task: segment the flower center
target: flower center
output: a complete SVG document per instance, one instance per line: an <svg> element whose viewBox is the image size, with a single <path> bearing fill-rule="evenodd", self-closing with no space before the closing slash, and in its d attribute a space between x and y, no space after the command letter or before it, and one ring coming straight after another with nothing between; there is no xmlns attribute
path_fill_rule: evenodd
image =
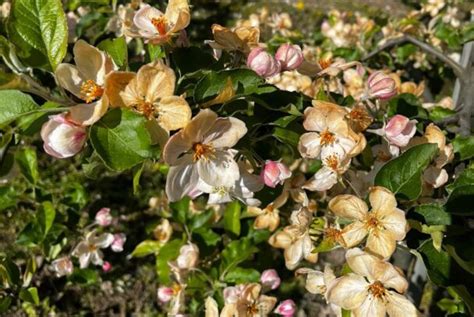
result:
<svg viewBox="0 0 474 317"><path fill-rule="evenodd" d="M155 112L155 108L153 104L149 102L143 101L133 106L134 109L138 112L142 114L148 119L152 119L154 116Z"/></svg>
<svg viewBox="0 0 474 317"><path fill-rule="evenodd" d="M197 143L193 144L192 149L194 153L193 158L194 163L202 158L207 159L214 156L215 150L211 145L204 144L200 143Z"/></svg>
<svg viewBox="0 0 474 317"><path fill-rule="evenodd" d="M320 138L321 138L320 142L322 146L334 144L335 140L336 139L334 134L330 132L327 129L322 132L321 131Z"/></svg>
<svg viewBox="0 0 474 317"><path fill-rule="evenodd" d="M379 226L380 222L379 221L376 217L372 215L368 215L366 221L366 226L371 229L375 229Z"/></svg>
<svg viewBox="0 0 474 317"><path fill-rule="evenodd" d="M176 295L180 292L182 288L181 285L180 285L176 283L174 283L171 288L172 288L174 296L175 295Z"/></svg>
<svg viewBox="0 0 474 317"><path fill-rule="evenodd" d="M157 18L153 18L152 17L151 22L157 31L160 35L166 35L166 19L163 15L162 17Z"/></svg>
<svg viewBox="0 0 474 317"><path fill-rule="evenodd" d="M89 252L95 252L97 249L97 247L93 244L89 244L88 247Z"/></svg>
<svg viewBox="0 0 474 317"><path fill-rule="evenodd" d="M365 130L371 123L372 122L372 118L363 107L358 106L351 110L351 111L348 116L351 124L351 127L357 132Z"/></svg>
<svg viewBox="0 0 474 317"><path fill-rule="evenodd" d="M326 58L324 59L320 59L318 62L320 66L323 70L329 67L332 63L332 59L330 58Z"/></svg>
<svg viewBox="0 0 474 317"><path fill-rule="evenodd" d="M377 281L375 282L369 286L369 291L374 297L379 298L383 297L385 294L385 289L383 285L380 281Z"/></svg>
<svg viewBox="0 0 474 317"><path fill-rule="evenodd" d="M85 103L89 103L99 98L103 95L104 91L104 89L100 86L93 80L87 80L81 85L80 92L83 97L81 98L87 102Z"/></svg>
<svg viewBox="0 0 474 317"><path fill-rule="evenodd" d="M339 160L337 156L333 154L334 155L329 155L325 160L325 164L334 171L337 171L339 164Z"/></svg>
<svg viewBox="0 0 474 317"><path fill-rule="evenodd" d="M341 238L341 231L335 228L328 228L325 230L325 234L326 238L330 239L334 241L339 241Z"/></svg>
<svg viewBox="0 0 474 317"><path fill-rule="evenodd" d="M257 304L255 303L251 304L247 307L247 314L251 315L255 315L255 314L259 313L259 309Z"/></svg>

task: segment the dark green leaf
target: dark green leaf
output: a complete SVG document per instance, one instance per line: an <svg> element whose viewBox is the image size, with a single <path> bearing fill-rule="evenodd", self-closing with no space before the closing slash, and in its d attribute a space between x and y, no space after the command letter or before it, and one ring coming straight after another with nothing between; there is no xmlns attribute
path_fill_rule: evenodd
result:
<svg viewBox="0 0 474 317"><path fill-rule="evenodd" d="M23 175L31 184L36 185L37 181L39 180L39 176L37 158L36 151L31 148L26 148L16 153L16 161Z"/></svg>
<svg viewBox="0 0 474 317"><path fill-rule="evenodd" d="M43 235L46 236L48 233L53 224L56 214L54 207L51 202L47 201L46 201L42 203L42 204L38 214L38 221L43 231Z"/></svg>
<svg viewBox="0 0 474 317"><path fill-rule="evenodd" d="M418 249L421 254L423 258L424 263L428 271L428 274L430 278L435 284L445 286L449 285L450 281L451 259L447 253L442 249L439 253L434 247L431 239L424 242Z"/></svg>
<svg viewBox="0 0 474 317"><path fill-rule="evenodd" d="M222 258L220 266L220 270L221 274L229 271L236 267L238 264L244 261L249 258L253 254L259 250L252 244L251 239L245 238L244 239L233 241L227 245L224 249L221 254Z"/></svg>
<svg viewBox="0 0 474 317"><path fill-rule="evenodd" d="M464 215L470 215L474 214L474 204L472 203L474 200L474 184L469 184L471 185L466 185L455 187L449 196L447 202L445 206L447 212L455 214Z"/></svg>
<svg viewBox="0 0 474 317"><path fill-rule="evenodd" d="M160 251L156 258L156 268L160 284L167 285L170 281L170 268L168 262L176 258L179 254L180 249L183 244L183 241L179 239L174 240L170 241L163 246Z"/></svg>
<svg viewBox="0 0 474 317"><path fill-rule="evenodd" d="M422 144L413 147L398 157L385 164L377 174L375 178L375 185L377 185L385 187L401 198L411 200L416 199L421 193L422 188L421 177L422 173L434 157L438 150L437 145L433 144Z"/></svg>
<svg viewBox="0 0 474 317"><path fill-rule="evenodd" d="M427 205L421 205L416 207L415 212L423 216L427 225L451 225L451 215L446 212L442 206L435 204L425 204Z"/></svg>
<svg viewBox="0 0 474 317"><path fill-rule="evenodd" d="M444 119L452 116L457 113L455 112L457 111L437 106L435 107L429 111L429 119L433 121L440 121Z"/></svg>
<svg viewBox="0 0 474 317"><path fill-rule="evenodd" d="M92 145L99 156L109 168L120 171L128 169L144 161L145 159L154 157L155 149L151 144L151 138L145 126L146 119L142 116L129 110L123 110L118 108L110 111L98 122L92 126L90 133L90 137Z"/></svg>
<svg viewBox="0 0 474 317"><path fill-rule="evenodd" d="M216 246L221 240L221 236L216 233L211 229L207 228L199 228L195 230L192 232L198 235L203 239L204 243L208 246Z"/></svg>
<svg viewBox="0 0 474 317"><path fill-rule="evenodd" d="M454 148L454 152L460 154L461 161L462 160L466 160L471 158L474 157L474 136L463 137L458 135L452 142Z"/></svg>
<svg viewBox="0 0 474 317"><path fill-rule="evenodd" d="M37 305L39 305L40 301L39 300L38 291L36 287L29 287L31 288L21 290L19 296L21 300Z"/></svg>

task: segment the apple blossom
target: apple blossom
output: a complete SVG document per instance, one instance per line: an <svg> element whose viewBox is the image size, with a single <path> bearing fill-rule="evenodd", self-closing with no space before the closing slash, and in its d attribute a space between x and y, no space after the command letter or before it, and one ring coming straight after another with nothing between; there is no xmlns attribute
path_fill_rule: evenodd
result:
<svg viewBox="0 0 474 317"><path fill-rule="evenodd" d="M158 299L160 302L165 303L169 302L172 298L174 294L174 292L173 288L169 287L159 287L157 293Z"/></svg>
<svg viewBox="0 0 474 317"><path fill-rule="evenodd" d="M110 213L110 208L102 208L96 213L95 218L95 222L100 226L104 227L108 226L112 223L113 219L113 217Z"/></svg>
<svg viewBox="0 0 474 317"><path fill-rule="evenodd" d="M247 58L247 66L254 71L260 76L265 77L265 78L274 76L280 72L280 62L277 60L269 53L263 48L259 47L253 49L250 53Z"/></svg>
<svg viewBox="0 0 474 317"><path fill-rule="evenodd" d="M117 252L122 252L123 250L123 245L125 244L126 240L126 235L122 233L118 233L113 235L114 239L111 245L111 247L112 251Z"/></svg>
<svg viewBox="0 0 474 317"><path fill-rule="evenodd" d="M281 70L295 70L300 66L304 59L303 54L301 48L297 45L292 45L288 43L281 45L278 49L275 54L275 59L279 61L281 66Z"/></svg>
<svg viewBox="0 0 474 317"><path fill-rule="evenodd" d="M155 239L163 243L164 243L168 242L173 232L173 229L168 219L162 219L162 221L157 225L153 231L153 236L154 234Z"/></svg>
<svg viewBox="0 0 474 317"><path fill-rule="evenodd" d="M179 255L176 260L177 266L179 269L183 269L188 270L193 268L196 266L199 256L199 251L198 247L194 244L190 243L184 245L180 248Z"/></svg>
<svg viewBox="0 0 474 317"><path fill-rule="evenodd" d="M157 9L148 5L146 5L136 12L133 21L138 30L138 35L144 38L146 42L154 44L162 44L169 41L171 37L187 27L190 21L190 14L189 5L187 0L169 0L165 13L163 13Z"/></svg>
<svg viewBox="0 0 474 317"><path fill-rule="evenodd" d="M353 220L353 222L343 228L341 234L344 247L349 248L357 245L363 241L367 235L366 249L370 252L387 259L392 255L396 247L396 242L404 239L407 231L407 223L404 212L397 208L397 203L394 194L384 187L377 186L372 188L369 193L369 200L372 207L372 211L368 212L368 207L366 203L358 197L351 195L339 195L331 199L328 205L329 209L337 216Z"/></svg>
<svg viewBox="0 0 474 317"><path fill-rule="evenodd" d="M102 268L103 272L109 272L112 268L112 266L110 262L106 261L104 261L103 265L102 263Z"/></svg>
<svg viewBox="0 0 474 317"><path fill-rule="evenodd" d="M240 51L246 54L248 54L252 48L257 47L259 42L260 35L260 31L258 27L247 27L243 26L232 29L229 29L218 24L213 24L211 28L214 37L214 41L206 41L214 50L219 51L223 50L232 51Z"/></svg>
<svg viewBox="0 0 474 317"><path fill-rule="evenodd" d="M329 286L327 292L327 301L352 312L356 316L364 316L383 317L387 314L391 317L405 316L408 317L414 317L418 316L416 308L406 297L402 295L408 287L408 283L398 269L391 264L382 260L359 249L355 248L347 251L346 256L347 262L353 273L349 273L332 281Z"/></svg>
<svg viewBox="0 0 474 317"><path fill-rule="evenodd" d="M167 176L166 192L170 201L176 201L187 195L195 189L200 179L210 186L232 187L240 177L239 167L234 158L236 151L231 149L247 131L245 123L235 118L218 118L216 113L208 109L200 111L184 128L172 136L165 145L163 152L163 159L171 166Z"/></svg>
<svg viewBox="0 0 474 317"><path fill-rule="evenodd" d="M94 265L103 265L103 253L99 250L109 247L112 243L114 239L113 235L109 233L105 233L98 236L95 231L92 231L87 234L84 240L81 241L75 248L72 253L72 255L79 258L80 268L87 268L91 261Z"/></svg>
<svg viewBox="0 0 474 317"><path fill-rule="evenodd" d="M61 277L63 276L72 274L74 267L72 262L68 256L60 258L52 262L52 268L55 272L57 277Z"/></svg>
<svg viewBox="0 0 474 317"><path fill-rule="evenodd" d="M260 175L261 178L264 184L269 187L274 188L279 184L283 184L285 180L291 177L291 172L288 167L284 164L280 162L267 160L264 166Z"/></svg>
<svg viewBox="0 0 474 317"><path fill-rule="evenodd" d="M281 280L276 270L274 269L268 269L264 271L263 271L260 278L260 281L262 285L268 287L272 290L276 289L279 287Z"/></svg>
<svg viewBox="0 0 474 317"><path fill-rule="evenodd" d="M402 115L397 114L390 119L384 129L385 136L389 143L398 147L403 147L407 145L416 132L416 120L410 120L406 117Z"/></svg>
<svg viewBox="0 0 474 317"><path fill-rule="evenodd" d="M62 159L63 158L67 158L73 156L81 151L86 141L87 135L85 127L76 124L68 118L68 114L60 114L58 115L50 116L48 121L43 124L41 131L41 137L44 143L43 146L45 152L54 157Z"/></svg>
<svg viewBox="0 0 474 317"><path fill-rule="evenodd" d="M224 296L225 300L225 305L221 312L221 316L240 316L257 317L268 316L272 311L277 301L275 297L260 294L261 292L261 285L252 282L251 284L239 285L231 290L233 291L228 290L227 293L232 292L232 296Z"/></svg>

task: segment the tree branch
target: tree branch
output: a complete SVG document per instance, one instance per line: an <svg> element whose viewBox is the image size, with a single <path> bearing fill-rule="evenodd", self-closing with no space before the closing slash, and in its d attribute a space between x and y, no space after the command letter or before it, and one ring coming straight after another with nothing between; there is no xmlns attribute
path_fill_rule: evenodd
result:
<svg viewBox="0 0 474 317"><path fill-rule="evenodd" d="M425 52L432 55L436 57L451 67L457 77L464 81L465 73L463 67L458 63L449 57L439 50L430 45L415 38L409 35L404 35L389 41L383 45L371 52L369 54L362 58L362 61L369 59L383 51L402 44L407 43L411 43L415 45Z"/></svg>

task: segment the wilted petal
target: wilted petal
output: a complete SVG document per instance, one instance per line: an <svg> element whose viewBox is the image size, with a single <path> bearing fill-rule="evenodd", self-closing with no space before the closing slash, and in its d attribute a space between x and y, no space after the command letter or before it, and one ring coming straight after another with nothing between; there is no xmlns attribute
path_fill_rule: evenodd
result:
<svg viewBox="0 0 474 317"><path fill-rule="evenodd" d="M280 248L284 249L289 248L293 241L293 239L291 235L285 231L279 231L270 237L269 241L268 241L271 246L276 248Z"/></svg>
<svg viewBox="0 0 474 317"><path fill-rule="evenodd" d="M64 63L59 64L55 72L55 76L59 85L67 90L73 94L77 97L82 99L81 88L81 84L87 79L82 77L82 76L76 67L70 64Z"/></svg>
<svg viewBox="0 0 474 317"><path fill-rule="evenodd" d="M368 211L368 206L364 201L357 197L353 195L338 195L330 200L328 206L331 211L338 216L349 219L359 220L360 221L364 220L367 215Z"/></svg>
<svg viewBox="0 0 474 317"><path fill-rule="evenodd" d="M175 33L185 28L189 25L190 21L190 14L189 9L188 0L170 0L166 9L165 14L167 19L172 26L172 28L167 32L171 33Z"/></svg>
<svg viewBox="0 0 474 317"><path fill-rule="evenodd" d="M92 80L99 85L104 85L105 81L105 75L109 72L113 70L113 64L109 57L106 56L106 54L83 40L78 40L73 48L74 60L78 70L86 80Z"/></svg>
<svg viewBox="0 0 474 317"><path fill-rule="evenodd" d="M380 186L376 186L371 188L369 195L370 204L372 208L372 212L383 211L390 211L396 208L397 204L394 194L387 189Z"/></svg>
<svg viewBox="0 0 474 317"><path fill-rule="evenodd" d="M205 317L219 317L219 314L217 302L211 297L207 297L205 303Z"/></svg>
<svg viewBox="0 0 474 317"><path fill-rule="evenodd" d="M124 107L126 106L120 94L130 82L136 76L135 73L129 72L120 72L116 71L118 72L113 72L109 73L106 77L105 88L105 92L109 100L110 105L113 107Z"/></svg>
<svg viewBox="0 0 474 317"><path fill-rule="evenodd" d="M103 115L107 112L108 108L108 100L106 96L103 96L101 99L95 102L87 104L81 104L74 106L70 108L70 112L69 119L79 125L87 126L92 125L101 119Z"/></svg>
<svg viewBox="0 0 474 317"><path fill-rule="evenodd" d="M136 79L141 89L141 96L145 97L145 100L152 103L162 98L173 95L174 93L176 77L173 70L160 61L152 63L142 66L138 71Z"/></svg>
<svg viewBox="0 0 474 317"><path fill-rule="evenodd" d="M357 308L352 311L354 317L385 317L386 315L386 310L385 303L380 299L376 297L370 296L368 296L365 300L360 307Z"/></svg>
<svg viewBox="0 0 474 317"><path fill-rule="evenodd" d="M395 239L399 241L404 239L406 234L407 228L407 223L405 214L401 209L395 208L391 210L380 210L375 213L375 216L384 228L386 230L390 231Z"/></svg>
<svg viewBox="0 0 474 317"><path fill-rule="evenodd" d="M300 138L298 146L298 149L300 153L303 158L318 158L320 154L321 150L321 146L319 133L311 132L309 133L304 133Z"/></svg>
<svg viewBox="0 0 474 317"><path fill-rule="evenodd" d="M161 99L158 105L157 109L159 114L158 121L161 126L165 129L169 131L179 129L183 127L190 121L191 117L191 110L188 104L184 98L176 96L169 96Z"/></svg>
<svg viewBox="0 0 474 317"><path fill-rule="evenodd" d="M418 312L415 306L404 296L391 291L388 291L388 302L386 306L387 312L390 317L415 317L419 316Z"/></svg>
<svg viewBox="0 0 474 317"><path fill-rule="evenodd" d="M170 137L163 150L163 158L166 163L173 166L178 164L178 159L186 152L191 149L193 143L189 139L184 137L183 129L177 133Z"/></svg>
<svg viewBox="0 0 474 317"><path fill-rule="evenodd" d="M395 238L393 234L387 230L377 230L369 234L366 245L367 250L370 252L381 256L382 258L387 259L392 255L396 248L396 242Z"/></svg>
<svg viewBox="0 0 474 317"><path fill-rule="evenodd" d="M304 256L304 239L300 239L295 242L285 249L284 254L286 267L290 270L293 270L303 258Z"/></svg>
<svg viewBox="0 0 474 317"><path fill-rule="evenodd" d="M183 130L183 138L190 140L189 142L193 143L198 142L202 142L206 134L213 126L217 118L217 114L210 109L206 109L200 111L188 124Z"/></svg>
<svg viewBox="0 0 474 317"><path fill-rule="evenodd" d="M356 221L351 224L347 225L341 232L343 241L344 243L344 247L352 247L357 245L367 236L368 232L368 231L364 223L359 221Z"/></svg>
<svg viewBox="0 0 474 317"><path fill-rule="evenodd" d="M352 273L350 273L342 277L336 279L329 285L328 290L326 296L328 302L335 304L343 308L348 310L352 310L358 308L364 301L368 296L368 285L363 277Z"/></svg>
<svg viewBox="0 0 474 317"><path fill-rule="evenodd" d="M329 189L333 187L337 183L338 177L337 173L331 169L325 166L323 166L313 177L304 184L302 188L312 191L324 191Z"/></svg>

